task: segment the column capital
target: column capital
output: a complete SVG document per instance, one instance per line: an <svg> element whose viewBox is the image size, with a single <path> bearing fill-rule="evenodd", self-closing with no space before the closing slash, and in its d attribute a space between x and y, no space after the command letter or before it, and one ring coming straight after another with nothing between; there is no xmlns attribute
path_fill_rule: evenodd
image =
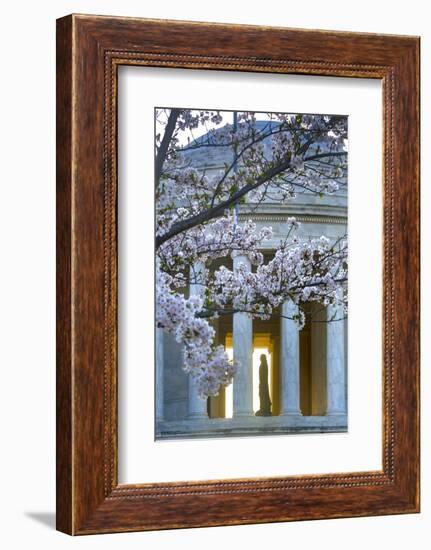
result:
<svg viewBox="0 0 431 550"><path fill-rule="evenodd" d="M241 263L245 264L246 268L251 271L251 262L249 258L245 255L237 251L235 251L232 255L234 268L237 268Z"/></svg>
<svg viewBox="0 0 431 550"><path fill-rule="evenodd" d="M299 310L299 306L296 304L290 299L289 299L284 302L283 302L281 307L283 316L282 320L289 321L293 321L294 325L298 332L299 332L299 325L292 318L297 315L298 315ZM286 317L288 317L291 319L286 319ZM293 329L293 325L291 328Z"/></svg>
<svg viewBox="0 0 431 550"><path fill-rule="evenodd" d="M234 260L239 258L243 258L248 261L250 261L246 253L242 251L238 250L234 250L233 252L232 250L231 256Z"/></svg>

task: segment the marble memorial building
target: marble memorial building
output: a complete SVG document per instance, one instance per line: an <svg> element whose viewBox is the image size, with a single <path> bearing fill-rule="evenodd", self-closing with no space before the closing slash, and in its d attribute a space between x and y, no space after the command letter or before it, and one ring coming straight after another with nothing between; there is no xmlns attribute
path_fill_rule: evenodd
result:
<svg viewBox="0 0 431 550"><path fill-rule="evenodd" d="M228 354L239 360L241 366L231 386L222 390L218 396L203 400L199 398L191 379L181 368L182 354L181 346L168 334L156 328L156 439L290 433L327 432L342 432L347 430L347 319L325 323L335 315L338 319L344 315L314 303L307 304L312 318L300 331L295 322L279 315L291 316L296 311L293 303L287 302L266 321L252 319L243 313L220 317L214 325L219 345L223 344ZM246 203L239 208L239 220L252 219L258 227L269 226L273 227L273 239L265 243L265 261L269 260L283 237L287 218L293 216L301 223L297 235L302 238L316 238L323 235L334 241L347 233L347 182L335 194L321 197L305 193L286 203L266 200L256 209ZM199 169L220 170L226 161L226 151L222 148L203 147L188 153L192 165ZM271 416L256 416L259 406L259 366L262 353L266 356L268 367L268 384L271 403ZM244 262L252 269L247 257L236 257L232 260L222 259L230 269L238 262ZM200 291L191 285L190 294Z"/></svg>

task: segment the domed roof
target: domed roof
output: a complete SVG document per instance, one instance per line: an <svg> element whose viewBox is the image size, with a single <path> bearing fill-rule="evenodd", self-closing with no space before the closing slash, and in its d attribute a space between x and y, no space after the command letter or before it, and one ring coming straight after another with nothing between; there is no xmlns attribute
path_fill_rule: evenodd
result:
<svg viewBox="0 0 431 550"><path fill-rule="evenodd" d="M227 124L210 130L208 132L198 137L186 145L180 150L186 164L194 167L199 170L211 171L216 170L223 170L226 164L230 164L233 157L232 145L230 139L223 141L223 133L232 129L232 124ZM257 132L268 132L268 135L260 141L269 154L273 138L272 132L280 126L281 122L272 120L256 120L253 125ZM322 138L314 142L308 149L308 154L323 152L327 152L329 148L328 142ZM246 124L241 121L238 125L239 129ZM344 186L347 186L347 181L343 181Z"/></svg>
<svg viewBox="0 0 431 550"><path fill-rule="evenodd" d="M232 124L227 124L213 129L192 141L187 147L192 147L196 145L211 145L215 143L219 134L226 128L232 128ZM280 121L266 120L258 120L252 125L258 132L267 131L271 131L276 128L280 125ZM238 128L240 128L246 124L243 122L238 123ZM268 140L272 136L268 136L264 141Z"/></svg>

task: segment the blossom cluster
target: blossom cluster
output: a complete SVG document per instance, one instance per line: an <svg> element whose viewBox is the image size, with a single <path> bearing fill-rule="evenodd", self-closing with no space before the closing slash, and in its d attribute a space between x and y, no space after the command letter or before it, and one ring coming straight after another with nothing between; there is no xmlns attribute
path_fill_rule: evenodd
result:
<svg viewBox="0 0 431 550"><path fill-rule="evenodd" d="M216 271L213 278L207 280L207 294L211 293L214 312L227 310L235 312L240 311L267 320L275 310L288 300L299 306L311 301L318 302L325 306L347 307L347 241L332 244L324 237L302 241L294 237L284 241L275 254L274 258L266 264L259 266L253 273L245 263L240 263L234 271L222 266ZM298 320L301 329L304 321L302 314Z"/></svg>
<svg viewBox="0 0 431 550"><path fill-rule="evenodd" d="M216 259L230 256L234 253L247 256L253 265L260 265L263 261L263 256L259 249L262 243L272 237L272 230L268 226L256 231L256 225L250 220L240 225L235 223L231 213L216 219L210 223L199 225L170 239L157 249L157 253L162 269L175 277L174 284L177 288L184 286L186 269L190 269L189 278L187 282L198 283L203 281L196 281L196 275L193 271L193 266L197 260L204 264L210 265ZM198 275L205 281L206 277L202 273Z"/></svg>
<svg viewBox="0 0 431 550"><path fill-rule="evenodd" d="M193 377L201 397L216 395L222 387L231 383L238 365L228 359L223 346L216 345L214 322L219 316L239 312L266 320L289 299L299 307L296 319L300 328L304 322L303 304L311 301L347 309L347 238L334 243L325 238L301 240L297 231L299 224L293 217L286 220L285 238L276 243L270 227L258 229L252 221L239 222L235 212L239 204L257 205L269 198L278 202L293 201L300 192L321 196L337 192L347 181L347 137L346 118L337 116L265 113L265 122L258 123L259 113L239 112L235 124L223 122L223 114L218 111L178 110L162 109L157 111L156 161L162 167L156 185L156 325L169 333L183 346L183 369ZM189 151L221 147L231 159L222 170L212 171L194 166L190 159ZM265 264L262 249L268 240L276 251L272 259ZM167 148L161 145L170 120L176 123ZM190 135L207 127L206 136L184 142L183 134ZM191 284L201 289L198 293L187 294ZM235 268L229 269L233 257Z"/></svg>
<svg viewBox="0 0 431 550"><path fill-rule="evenodd" d="M170 277L160 270L159 262L156 264L156 294L157 298L156 319L156 326L173 335L178 343L182 343L184 356L183 369L194 378L198 391L202 398L217 395L221 387L230 384L235 373L236 367L235 363L229 359L223 347L214 345L215 333L214 329L207 320L198 317L198 313L202 310L203 300L195 295L187 299L182 294L172 290Z"/></svg>

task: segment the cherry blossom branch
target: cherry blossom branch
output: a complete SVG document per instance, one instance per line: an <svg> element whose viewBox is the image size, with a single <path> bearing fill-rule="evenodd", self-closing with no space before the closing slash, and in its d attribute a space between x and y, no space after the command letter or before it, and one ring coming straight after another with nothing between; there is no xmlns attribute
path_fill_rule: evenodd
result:
<svg viewBox="0 0 431 550"><path fill-rule="evenodd" d="M158 184L161 175L163 166L168 150L170 144L176 127L178 117L180 113L180 109L171 109L171 110L166 127L161 143L157 151L155 162L155 180Z"/></svg>

